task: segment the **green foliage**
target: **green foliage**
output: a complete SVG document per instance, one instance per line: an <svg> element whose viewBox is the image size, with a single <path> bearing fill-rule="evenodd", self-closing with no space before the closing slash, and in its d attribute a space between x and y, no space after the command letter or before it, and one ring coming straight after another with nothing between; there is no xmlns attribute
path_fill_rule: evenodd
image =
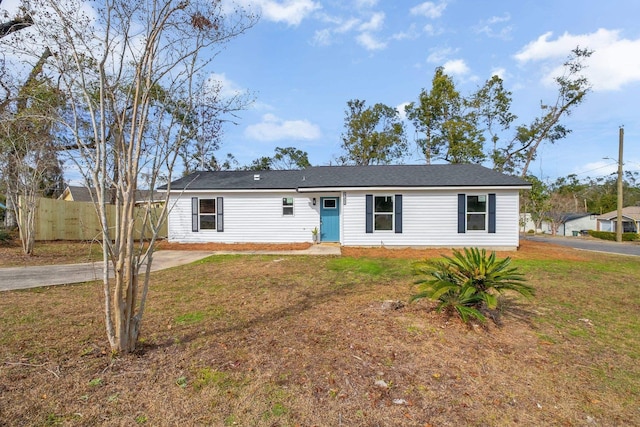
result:
<svg viewBox="0 0 640 427"><path fill-rule="evenodd" d="M103 382L102 378L96 378L89 381L89 386L94 387L100 386L104 383Z"/></svg>
<svg viewBox="0 0 640 427"><path fill-rule="evenodd" d="M609 232L589 230L589 235L599 239L612 241L616 241L616 232ZM622 233L622 241L640 241L640 234L631 232L627 233Z"/></svg>
<svg viewBox="0 0 640 427"><path fill-rule="evenodd" d="M428 164L435 160L444 160L450 163L482 163L488 156L493 162L493 168L502 172L526 176L530 165L536 158L538 149L543 142L554 143L566 137L571 131L561 123L585 98L590 89L590 84L582 74L584 62L591 54L591 50L575 48L564 63L563 75L554 78L558 92L554 100L540 105L540 113L528 123L516 124L517 116L511 112L512 93L505 89L501 78L494 75L475 92L465 96L458 91L452 78L446 74L443 67L436 68L431 87L420 92L418 101L410 104L404 109L415 128L417 137L416 142ZM485 146L487 139L491 142Z"/></svg>
<svg viewBox="0 0 640 427"><path fill-rule="evenodd" d="M371 259L343 258L342 257L331 260L328 266L329 270L342 272L343 271L349 271L374 276L378 276L385 272L385 268L382 264L383 260Z"/></svg>
<svg viewBox="0 0 640 427"><path fill-rule="evenodd" d="M7 230L3 229L0 229L0 244L2 243L6 243L11 242L12 238L13 238L11 234Z"/></svg>
<svg viewBox="0 0 640 427"><path fill-rule="evenodd" d="M148 421L148 417L145 415L139 415L135 418L135 422L138 424L144 424Z"/></svg>
<svg viewBox="0 0 640 427"><path fill-rule="evenodd" d="M176 385L177 385L182 388L186 388L186 387L188 384L187 378L183 376L180 376L176 381Z"/></svg>
<svg viewBox="0 0 640 427"><path fill-rule="evenodd" d="M594 178L588 177L581 180L572 174L565 177L558 178L550 187L552 191L573 197L581 201L587 201L587 212L602 213L616 210L617 204L617 172L607 176ZM636 171L625 171L623 178L623 206L635 206L640 204L640 173Z"/></svg>
<svg viewBox="0 0 640 427"><path fill-rule="evenodd" d="M297 149L294 147L276 147L275 154L272 159L272 168L278 170L285 170L302 169L312 166L308 159L308 153L304 151Z"/></svg>
<svg viewBox="0 0 640 427"><path fill-rule="evenodd" d="M208 386L214 386L218 387L222 389L226 389L233 384L233 380L230 379L228 374L226 373L215 370L208 367L198 369L195 380L193 382L193 386L195 390L200 390Z"/></svg>
<svg viewBox="0 0 640 427"><path fill-rule="evenodd" d="M530 165L537 157L538 148L545 142L552 144L566 137L571 131L560 122L563 118L569 116L576 107L583 102L591 87L589 82L582 74L586 61L593 52L588 49L583 49L576 47L571 52L563 66L563 75L554 78L557 88L556 99L549 103L541 103L539 115L528 124L518 125L515 130L515 134L511 140L503 144L496 145L492 153L494 168L498 171L526 176Z"/></svg>
<svg viewBox="0 0 640 427"><path fill-rule="evenodd" d="M312 166L308 159L308 153L293 147L276 147L274 157L268 157L264 156L253 160L251 164L242 168L246 170L291 170L302 169Z"/></svg>
<svg viewBox="0 0 640 427"><path fill-rule="evenodd" d="M411 301L427 298L439 301L438 310L455 311L465 323L472 318L485 322L485 317L481 310L486 308L492 310L497 308L499 304L498 296L506 291L514 291L526 297L534 296L534 288L524 283L525 277L514 268L510 268L511 259L508 257L502 260L497 260L494 251L488 257L485 249L471 248L465 248L463 252L454 249L453 257L444 256L445 260L427 260L414 264L414 273L425 276L417 281L419 292L411 297Z"/></svg>
<svg viewBox="0 0 640 427"><path fill-rule="evenodd" d="M348 107L345 113L345 132L342 136L343 143L342 147L345 152L338 160L342 164L354 164L358 166L364 166L374 164L387 164L402 157L407 151L408 147L403 123L397 110L384 104L378 103L371 107L365 107L365 100L351 100L347 102Z"/></svg>
<svg viewBox="0 0 640 427"><path fill-rule="evenodd" d="M484 160L483 146L485 139L478 124L478 114L475 113L472 102L462 97L456 89L452 78L445 73L443 67L437 67L432 82L431 91L424 89L420 93L418 102L409 104L405 109L408 119L412 122L420 136L416 141L428 164L433 160L443 160L453 163L478 163Z"/></svg>
<svg viewBox="0 0 640 427"><path fill-rule="evenodd" d="M186 313L176 317L175 322L180 325L199 323L204 319L205 315L203 312L198 311L194 312Z"/></svg>

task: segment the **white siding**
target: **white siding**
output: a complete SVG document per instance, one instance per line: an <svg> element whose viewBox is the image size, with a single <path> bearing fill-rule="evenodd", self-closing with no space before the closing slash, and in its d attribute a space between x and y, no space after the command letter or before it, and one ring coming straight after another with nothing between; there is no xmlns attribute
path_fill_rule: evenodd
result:
<svg viewBox="0 0 640 427"><path fill-rule="evenodd" d="M283 243L312 242L311 230L319 225L319 196L315 195L303 195L292 193L227 193L195 194L185 193L178 197L173 197L169 200L173 206L169 216L168 227L169 241L180 242L261 243ZM207 198L224 197L224 231L208 230L192 232L191 215L191 197ZM294 216L283 216L282 202L282 197L294 197ZM317 197L318 203L314 207L312 203L312 197Z"/></svg>
<svg viewBox="0 0 640 427"><path fill-rule="evenodd" d="M572 236L574 231L579 232L582 230L596 230L597 226L596 215L590 215L570 221L568 221L560 226L557 233L566 236Z"/></svg>
<svg viewBox="0 0 640 427"><path fill-rule="evenodd" d="M408 191L384 193L380 192L365 192L349 193L347 199L348 203L343 208L343 244L349 246L411 246L456 247L474 246L504 248L516 248L519 244L518 222L519 214L519 204L518 191L499 190L479 192L466 190L465 194L496 194L496 234L485 231L468 231L464 233L458 233L457 214L457 191L432 191ZM390 231L365 233L365 194L384 195L403 194L403 233L397 233Z"/></svg>
<svg viewBox="0 0 640 427"><path fill-rule="evenodd" d="M340 243L347 246L406 246L461 247L516 248L519 244L519 199L517 190L465 191L439 190L405 190L388 192L348 191L345 204L341 193L304 193L225 193L198 194L186 193L170 199L173 205L168 224L169 240L175 242L276 243L312 242L311 230L319 225L320 197L340 197ZM496 234L478 230L457 233L457 193L474 194L496 193ZM403 194L403 232L398 234L392 231L365 233L365 194L384 195ZM224 197L224 231L207 230L196 232L191 231L191 196L205 198ZM282 197L294 197L294 216L282 216ZM318 205L313 206L312 200L315 196Z"/></svg>

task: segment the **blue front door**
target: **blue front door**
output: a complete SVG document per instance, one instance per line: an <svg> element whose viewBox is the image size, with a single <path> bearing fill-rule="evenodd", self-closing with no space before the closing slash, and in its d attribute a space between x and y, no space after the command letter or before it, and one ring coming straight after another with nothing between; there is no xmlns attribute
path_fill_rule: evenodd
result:
<svg viewBox="0 0 640 427"><path fill-rule="evenodd" d="M320 242L340 242L340 224L339 207L340 205L338 197L322 197L320 200L321 205L320 214Z"/></svg>

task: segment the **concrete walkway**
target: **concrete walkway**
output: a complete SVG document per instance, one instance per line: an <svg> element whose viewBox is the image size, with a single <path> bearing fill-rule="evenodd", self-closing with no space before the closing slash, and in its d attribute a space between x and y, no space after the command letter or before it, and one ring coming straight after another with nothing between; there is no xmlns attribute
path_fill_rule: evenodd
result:
<svg viewBox="0 0 640 427"><path fill-rule="evenodd" d="M0 268L0 291L24 289L55 285L78 283L100 280L102 279L102 262L90 263L25 267L16 267ZM331 245L315 245L305 250L285 251L195 251L161 250L154 253L151 271L156 271L191 263L212 255L235 254L266 255L340 255L340 247Z"/></svg>

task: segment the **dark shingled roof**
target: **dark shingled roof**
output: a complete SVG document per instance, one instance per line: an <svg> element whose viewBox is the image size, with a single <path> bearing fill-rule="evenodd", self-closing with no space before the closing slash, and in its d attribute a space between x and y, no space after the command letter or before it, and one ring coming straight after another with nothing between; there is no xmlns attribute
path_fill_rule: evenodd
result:
<svg viewBox="0 0 640 427"><path fill-rule="evenodd" d="M482 186L501 187L516 187L529 186L530 184L519 178L503 174L479 165L471 164L445 165L387 165L365 166L328 166L312 167L301 170L237 171L224 171L196 172L171 183L171 190L229 190L274 189L299 190L315 188L380 187L478 187ZM254 180L254 175L259 175L259 180ZM165 185L159 189L166 189Z"/></svg>

